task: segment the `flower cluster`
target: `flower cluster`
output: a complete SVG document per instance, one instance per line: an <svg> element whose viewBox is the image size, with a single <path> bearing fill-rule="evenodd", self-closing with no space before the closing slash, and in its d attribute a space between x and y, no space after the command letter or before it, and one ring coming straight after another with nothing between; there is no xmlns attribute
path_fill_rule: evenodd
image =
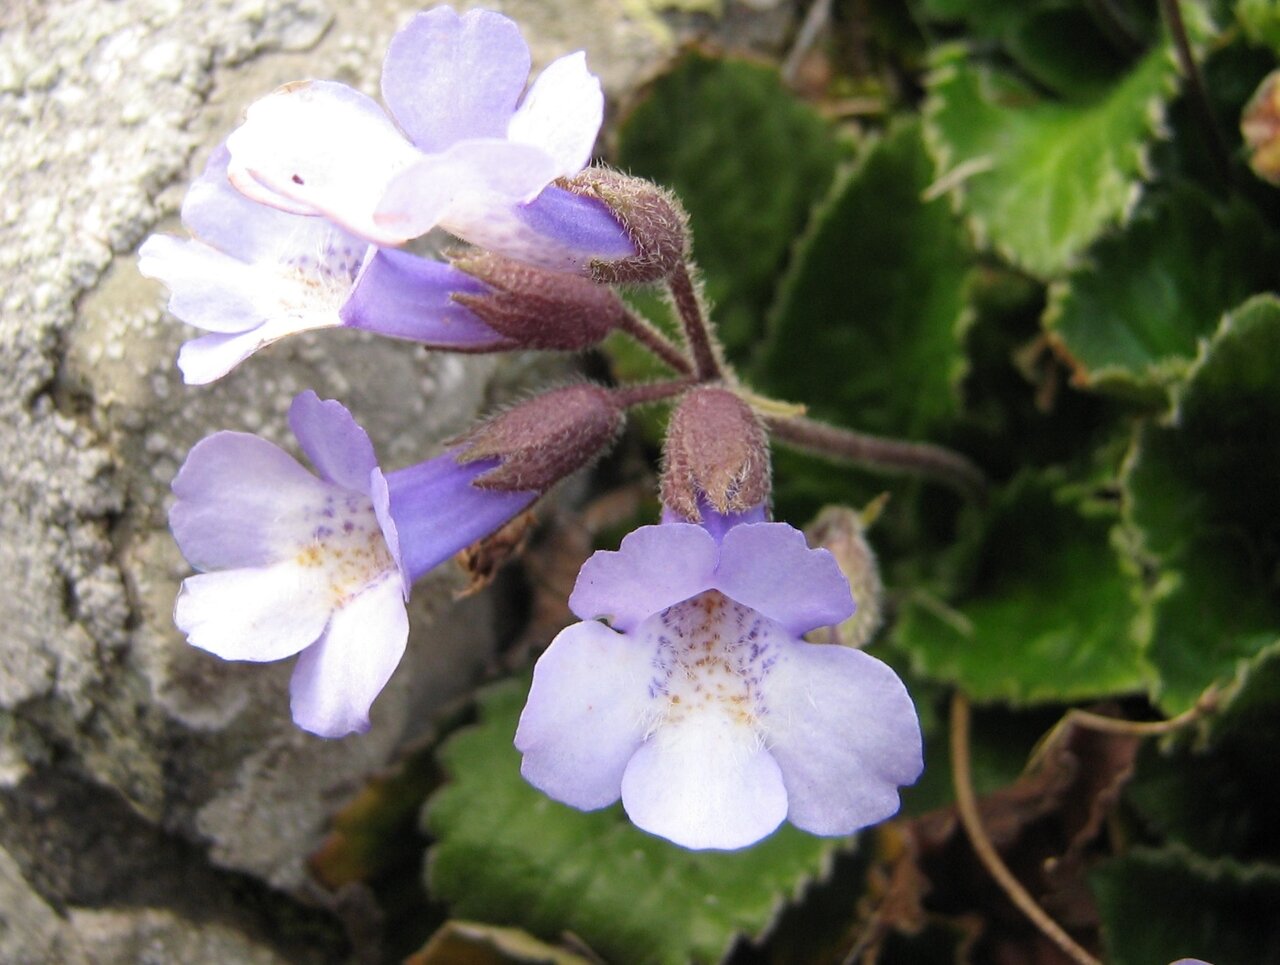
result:
<svg viewBox="0 0 1280 965"><path fill-rule="evenodd" d="M609 447L634 404L673 400L661 485L663 521L631 533L616 552L597 552L583 566L569 605L583 621L563 631L541 657L516 737L526 779L552 797L586 810L621 801L635 825L690 848L739 848L768 835L784 818L814 834L842 835L895 813L899 789L921 773L921 741L915 710L891 669L855 648L804 642L804 633L846 620L855 609L848 582L833 558L786 524L767 521L771 479L768 428L720 360L688 260L688 234L679 202L652 184L587 165L602 118L602 90L579 52L555 61L526 89L531 56L514 23L495 13L438 8L414 17L389 45L382 76L383 106L343 84L311 81L288 85L252 105L191 187L181 210L190 238L153 236L141 248L140 269L169 286L171 313L206 332L183 345L177 362L188 384L215 381L257 351L295 332L348 326L449 351L583 350L617 329L640 341L675 373L667 382L611 387L582 382L545 392L487 419L426 461L390 472L379 466L369 438L342 404L305 391L293 401L288 422L314 474L276 445L244 432L219 432L196 444L173 482L172 533L195 570L178 595L174 620L193 645L228 660L271 661L298 655L290 689L294 721L315 734L334 738L370 728L370 707L398 665L409 635L405 603L414 580L500 528ZM685 344L679 347L629 310L616 285L665 283L681 315ZM438 229L457 239L444 259L399 246Z"/></svg>

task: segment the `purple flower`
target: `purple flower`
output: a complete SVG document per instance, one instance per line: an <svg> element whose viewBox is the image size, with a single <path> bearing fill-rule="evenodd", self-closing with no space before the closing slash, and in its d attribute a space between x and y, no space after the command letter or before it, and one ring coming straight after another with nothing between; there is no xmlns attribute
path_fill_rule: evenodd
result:
<svg viewBox="0 0 1280 965"><path fill-rule="evenodd" d="M556 179L576 174L587 165L602 118L603 96L598 79L588 72L582 51L553 61L524 94L532 58L516 24L499 14L476 10L460 16L446 6L416 15L392 40L383 66L382 93L392 118L370 98L345 85L315 80L287 85L249 107L245 123L229 137L231 182L248 197L295 213L323 215L352 232L379 245L397 245L439 226L466 240L514 258L557 270L582 271L593 258L619 259L636 253L626 233L603 204L548 185Z"/></svg>
<svg viewBox="0 0 1280 965"><path fill-rule="evenodd" d="M854 607L847 583L829 552L807 548L802 534L786 524L761 522L762 511L727 520L713 515L704 526L678 522L642 527L626 537L617 552L596 552L582 568L569 605L584 621L563 630L540 659L515 738L525 779L557 800L587 811L621 800L631 820L640 828L689 848L739 849L773 832L784 818L815 835L842 835L887 818L899 809L898 787L914 782L922 770L921 737L916 713L904 686L889 667L867 654L840 646L807 644L800 639L806 631L847 619Z"/></svg>
<svg viewBox="0 0 1280 965"><path fill-rule="evenodd" d="M360 328L441 348L476 351L510 347L511 343L451 297L455 294L485 294L490 288L450 265L401 252L380 250L325 219L291 214L249 200L231 188L227 178L228 152L219 147L184 199L182 221L195 237L189 240L154 234L141 246L139 268L143 274L163 281L171 290L169 309L176 317L211 333L184 343L177 361L188 384L204 384L220 378L255 351L293 333L342 326Z"/></svg>
<svg viewBox="0 0 1280 965"><path fill-rule="evenodd" d="M289 420L298 442L318 471L318 478L277 446L252 434L220 431L196 444L172 484L177 499L170 513L170 526L185 557L200 573L185 580L175 606L175 622L193 645L228 660L271 661L301 653L291 683L293 719L301 728L328 738L369 729L369 708L400 660L409 633L405 604L410 584L419 576L519 513L536 497L534 493L489 492L470 485L472 479L495 464L492 460L460 466L448 455L383 476L368 437L342 405L307 391L294 399Z"/></svg>

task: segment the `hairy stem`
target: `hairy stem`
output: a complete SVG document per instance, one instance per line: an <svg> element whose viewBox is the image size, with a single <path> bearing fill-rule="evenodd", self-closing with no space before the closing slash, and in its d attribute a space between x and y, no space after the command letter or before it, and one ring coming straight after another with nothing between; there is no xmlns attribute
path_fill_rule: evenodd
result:
<svg viewBox="0 0 1280 965"><path fill-rule="evenodd" d="M905 442L852 431L801 417L766 417L765 422L777 439L794 447L827 457L885 471L914 474L936 479L952 486L968 496L980 499L985 495L986 480L982 472L967 458L951 450L933 444Z"/></svg>
<svg viewBox="0 0 1280 965"><path fill-rule="evenodd" d="M950 720L950 736L954 789L961 822L979 860L1018 909L1049 939L1078 965L1102 965L1099 961L1080 946L1039 905L1012 873L1003 861L983 827L971 779L969 730L970 712L968 699L958 691L952 697Z"/></svg>
<svg viewBox="0 0 1280 965"><path fill-rule="evenodd" d="M721 367L703 310L703 306L686 263L681 262L667 279L674 306L681 321L687 343L692 353L695 365L695 373L700 381L713 381L722 378Z"/></svg>
<svg viewBox="0 0 1280 965"><path fill-rule="evenodd" d="M636 384L613 390L613 397L621 406L628 407L659 401L677 396L697 383L694 377L673 380Z"/></svg>
<svg viewBox="0 0 1280 965"><path fill-rule="evenodd" d="M682 374L692 374L693 366L685 354L648 320L628 309L620 329L650 351L671 369Z"/></svg>

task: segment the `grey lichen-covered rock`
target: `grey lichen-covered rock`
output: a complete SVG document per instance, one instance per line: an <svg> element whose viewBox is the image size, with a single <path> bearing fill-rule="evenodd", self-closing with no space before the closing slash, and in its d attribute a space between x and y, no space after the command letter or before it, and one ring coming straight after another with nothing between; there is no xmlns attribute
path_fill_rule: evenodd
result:
<svg viewBox="0 0 1280 965"><path fill-rule="evenodd" d="M494 646L492 602L482 596L455 606L448 572L431 578L414 590L411 641L403 665L375 706L372 732L341 741L325 742L294 729L288 715L288 666L227 665L187 646L170 622L176 586L189 571L164 527L169 483L191 444L216 428L248 429L290 446L284 415L291 396L306 387L343 400L369 429L385 464L395 468L423 458L521 378L508 362L432 354L347 331L300 337L264 352L215 386L183 387L172 360L187 331L164 313L161 288L137 275L133 251L150 230L179 230L175 216L186 183L252 99L298 76L333 77L375 91L382 50L394 29L422 4L398 0L117 0L8 0L0 11L0 484L0 958L6 962L328 961L345 955L342 933L304 867L331 814L450 697L469 685ZM508 0L486 3L522 21L538 63L581 46L613 96L633 85L672 50L678 36L640 0Z"/></svg>

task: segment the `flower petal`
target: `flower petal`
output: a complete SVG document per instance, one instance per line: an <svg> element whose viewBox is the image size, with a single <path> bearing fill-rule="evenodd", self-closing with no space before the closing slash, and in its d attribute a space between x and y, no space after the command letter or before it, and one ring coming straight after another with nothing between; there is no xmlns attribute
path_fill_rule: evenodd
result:
<svg viewBox="0 0 1280 965"><path fill-rule="evenodd" d="M511 140L537 146L556 159L557 176L570 176L582 170L589 162L603 117L604 99L599 79L587 69L584 52L579 51L556 60L545 69L533 84L507 128L507 135Z"/></svg>
<svg viewBox="0 0 1280 965"><path fill-rule="evenodd" d="M461 16L446 6L416 15L391 41L382 71L382 96L399 125L419 149L428 153L438 152L465 138L503 137L530 70L530 53L515 22L494 12L476 10Z"/></svg>
<svg viewBox="0 0 1280 965"><path fill-rule="evenodd" d="M645 720L650 702L653 650L596 622L574 624L561 632L537 662L530 693L515 735L515 746L524 755L520 771L527 781L553 798L580 809L591 810L607 806L619 798L624 770L645 736Z"/></svg>
<svg viewBox="0 0 1280 965"><path fill-rule="evenodd" d="M623 539L618 551L598 551L584 563L569 601L570 610L583 619L607 618L614 628L624 631L632 630L648 617L712 587L717 548L714 540L700 527L689 523L639 527Z"/></svg>
<svg viewBox="0 0 1280 965"><path fill-rule="evenodd" d="M290 214L268 205L251 200L233 187L228 179L230 152L221 144L210 157L203 172L192 184L183 200L182 223L202 242L245 263L289 263L327 251L342 248L362 253L367 245L322 217Z"/></svg>
<svg viewBox="0 0 1280 965"><path fill-rule="evenodd" d="M192 645L225 659L264 662L291 656L314 642L324 631L332 606L324 585L312 572L290 560L264 567L244 568L199 574L184 580L175 605L174 620Z"/></svg>
<svg viewBox="0 0 1280 965"><path fill-rule="evenodd" d="M262 321L255 275L251 266L198 241L180 239L165 235L152 235L139 248L138 270L142 275L162 281L171 292L167 310L181 320L209 331L224 333L240 333L256 327Z"/></svg>
<svg viewBox="0 0 1280 965"><path fill-rule="evenodd" d="M736 849L752 844L774 831L787 814L787 796L779 769L773 758L758 742L752 729L716 712L690 716L677 725L662 726L637 750L622 778L622 803L635 826L691 849Z"/></svg>
<svg viewBox="0 0 1280 965"><path fill-rule="evenodd" d="M418 237L438 225L469 241L468 227L471 220L531 199L556 176L555 159L540 148L503 139L473 139L455 143L440 154L424 155L390 180L373 216L381 229L403 238Z"/></svg>
<svg viewBox="0 0 1280 965"><path fill-rule="evenodd" d="M342 319L347 326L414 341L433 347L476 349L504 347L510 343L462 305L452 300L454 293L485 293L487 287L464 272L445 263L394 250L376 249L374 254L367 260L341 313Z"/></svg>
<svg viewBox="0 0 1280 965"><path fill-rule="evenodd" d="M890 667L865 653L845 647L799 643L783 650L764 683L768 713L760 719L764 736L781 769L789 800L789 820L800 828L820 835L843 835L885 819L899 810L898 788L913 783L923 770L921 738L917 714L905 687Z"/></svg>
<svg viewBox="0 0 1280 965"><path fill-rule="evenodd" d="M482 206L455 204L450 216L450 228L471 243L517 260L552 270L587 274L594 261L611 262L635 256L636 250L624 228L600 201L580 196L554 186L548 186L531 202L513 206Z"/></svg>
<svg viewBox="0 0 1280 965"><path fill-rule="evenodd" d="M481 460L461 466L447 453L434 459L387 474L390 514L398 532L404 568L412 582L459 551L495 531L530 505L539 494L532 492L509 492L482 489L471 485L473 479L497 465L495 460Z"/></svg>
<svg viewBox="0 0 1280 965"><path fill-rule="evenodd" d="M369 495L370 473L377 468L377 459L368 435L344 406L336 400L321 400L313 390L307 390L295 397L289 410L289 424L302 449L324 478L346 489Z"/></svg>
<svg viewBox="0 0 1280 965"><path fill-rule="evenodd" d="M338 326L341 321L335 312L331 318L309 317L276 317L244 332L228 334L214 333L187 341L180 347L177 364L187 385L208 384L225 376L240 363L258 351L292 334Z"/></svg>
<svg viewBox="0 0 1280 965"><path fill-rule="evenodd" d="M408 635L408 619L399 579L392 574L368 586L335 612L324 636L300 656L290 683L292 717L299 727L323 737L333 738L369 730L369 707L386 684L403 655Z"/></svg>
<svg viewBox="0 0 1280 965"><path fill-rule="evenodd" d="M375 210L390 181L422 158L373 100L347 86L331 82L309 81L288 85L249 106L244 123L231 134L226 143L231 156L229 175L232 184L247 196L285 210L322 215L371 242L389 245L398 244L413 236L391 233L373 219Z"/></svg>
<svg viewBox="0 0 1280 965"><path fill-rule="evenodd" d="M735 526L724 536L714 586L728 596L777 622L797 636L817 627L837 624L854 613L854 604L847 580L829 551L809 549L801 532L784 523L755 523Z"/></svg>
<svg viewBox="0 0 1280 965"><path fill-rule="evenodd" d="M169 525L184 556L197 570L266 566L293 555L313 539L314 522L307 511L324 504L332 489L314 476L281 448L252 434L222 431L205 438L193 447L171 486L177 498L169 513Z"/></svg>

